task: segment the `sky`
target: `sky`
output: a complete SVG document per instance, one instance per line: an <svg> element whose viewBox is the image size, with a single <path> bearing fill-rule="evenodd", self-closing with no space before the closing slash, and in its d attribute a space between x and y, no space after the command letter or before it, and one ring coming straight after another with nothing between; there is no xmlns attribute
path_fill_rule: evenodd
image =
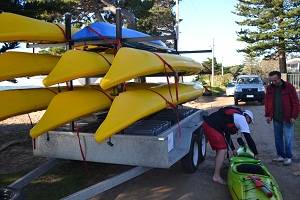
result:
<svg viewBox="0 0 300 200"><path fill-rule="evenodd" d="M179 4L179 18L183 20L179 23L179 50L196 50L211 49L213 41L214 39L215 55L218 63L222 62L224 66L228 66L238 64L242 64L243 60L243 54L236 51L237 49L241 49L246 43L238 42L236 31L242 29L234 22L238 20L238 17L232 13L237 2L236 0L182 0ZM213 57L211 53L205 54L185 54L190 57L191 57L200 62L205 60L209 57Z"/></svg>

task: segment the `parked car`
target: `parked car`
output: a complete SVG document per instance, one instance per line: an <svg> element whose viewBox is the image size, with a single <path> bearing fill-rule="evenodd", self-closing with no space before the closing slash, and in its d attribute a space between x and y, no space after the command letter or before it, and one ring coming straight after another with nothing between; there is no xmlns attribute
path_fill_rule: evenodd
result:
<svg viewBox="0 0 300 200"><path fill-rule="evenodd" d="M234 102L237 106L239 101L246 101L244 102L253 101L258 101L262 104L264 104L265 90L265 88L262 79L257 75L241 75L236 78L237 82L235 87L234 98Z"/></svg>
<svg viewBox="0 0 300 200"><path fill-rule="evenodd" d="M234 96L235 88L235 82L229 82L226 87L226 96Z"/></svg>

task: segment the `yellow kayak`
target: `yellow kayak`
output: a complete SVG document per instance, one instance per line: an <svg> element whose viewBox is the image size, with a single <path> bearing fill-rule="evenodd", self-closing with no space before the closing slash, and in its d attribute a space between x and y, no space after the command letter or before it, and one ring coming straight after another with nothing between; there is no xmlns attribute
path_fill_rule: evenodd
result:
<svg viewBox="0 0 300 200"><path fill-rule="evenodd" d="M10 117L18 115L32 112L45 109L49 104L53 97L56 95L57 89L51 89L42 88L38 89L28 89L12 90L0 91L0 97L1 95L0 102L1 106L0 113L0 120L3 120Z"/></svg>
<svg viewBox="0 0 300 200"><path fill-rule="evenodd" d="M57 64L47 77L43 80L44 86L49 86L83 77L88 77L105 74L108 70L113 59L113 54L109 54L103 53L99 54L92 52L83 51L77 50L70 50L63 54L61 58Z"/></svg>
<svg viewBox="0 0 300 200"><path fill-rule="evenodd" d="M50 130L52 130L65 124L70 121L77 119L83 116L109 108L111 104L111 100L102 92L96 89L90 88L78 88L73 91L70 91L57 94L50 103L46 111L38 123L31 129L30 134L31 138L35 138Z"/></svg>
<svg viewBox="0 0 300 200"><path fill-rule="evenodd" d="M20 15L15 14L11 13L3 12L0 15L0 42L26 41L27 42L42 42L53 43L66 42L63 26L31 18Z"/></svg>
<svg viewBox="0 0 300 200"><path fill-rule="evenodd" d="M59 60L61 56L56 56L44 54L39 54L20 52L6 52L2 54L0 54L0 81L7 80L20 77L40 75L45 75L49 74L51 70L52 70Z"/></svg>
<svg viewBox="0 0 300 200"><path fill-rule="evenodd" d="M30 133L33 138L37 137L42 134L48 131L56 128L69 122L77 119L83 116L109 108L111 104L111 101L108 96L112 98L112 96L108 94L113 91L106 91L107 96L101 92L99 85L93 85L95 86L77 88L76 87L74 91L70 91L58 94L54 97L42 118L41 119L36 126L32 129ZM126 90L129 91L138 89L143 88L148 88L158 84L146 84L130 83L126 86Z"/></svg>
<svg viewBox="0 0 300 200"><path fill-rule="evenodd" d="M115 97L107 116L96 132L95 137L96 142L102 142L106 139L117 133L123 129L127 127L133 123L143 118L161 110L169 106L164 99L160 95L164 97L169 101L172 101L169 92L168 85L164 85L162 86L153 87L150 89L154 91L152 91L145 89L136 90L124 92ZM175 94L175 86L171 84L171 89L173 96L174 104L180 104L196 98L202 95L203 91L202 85L198 84L179 84L178 92L179 91L178 101L176 101ZM161 95L156 94L158 93Z"/></svg>
<svg viewBox="0 0 300 200"><path fill-rule="evenodd" d="M109 70L101 81L100 84L101 88L106 89L110 88L119 84L137 77L160 73L163 73L165 70L163 61L155 54L147 51L130 48L121 48L117 53L115 57ZM174 68L175 71L179 72L183 72L187 74L197 74L200 70L201 64L194 61L193 59L177 55L171 54L162 53L158 53L159 56ZM170 72L169 67L166 71Z"/></svg>

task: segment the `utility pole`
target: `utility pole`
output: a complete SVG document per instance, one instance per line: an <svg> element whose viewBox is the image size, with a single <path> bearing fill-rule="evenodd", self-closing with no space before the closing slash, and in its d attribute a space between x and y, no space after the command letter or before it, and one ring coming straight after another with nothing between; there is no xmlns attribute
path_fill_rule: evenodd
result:
<svg viewBox="0 0 300 200"><path fill-rule="evenodd" d="M176 50L178 50L179 45L178 41L179 43L179 0L176 0L176 20L175 24L176 38L175 43L174 45Z"/></svg>
<svg viewBox="0 0 300 200"><path fill-rule="evenodd" d="M223 56L222 58L221 67L222 77L224 74L223 61Z"/></svg>
<svg viewBox="0 0 300 200"><path fill-rule="evenodd" d="M177 52L179 45L179 20L180 22L179 15L179 0L176 0L176 22L175 26L176 36L175 44L174 45ZM184 76L180 76L179 78L179 82L182 83L184 82L183 77Z"/></svg>
<svg viewBox="0 0 300 200"><path fill-rule="evenodd" d="M212 47L212 66L211 81L211 87L215 86L214 85L214 40L213 38Z"/></svg>

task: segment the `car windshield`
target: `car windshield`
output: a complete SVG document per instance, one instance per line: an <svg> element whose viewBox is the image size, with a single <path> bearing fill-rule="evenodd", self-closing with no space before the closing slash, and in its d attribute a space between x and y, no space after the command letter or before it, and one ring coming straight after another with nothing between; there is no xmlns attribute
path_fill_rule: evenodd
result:
<svg viewBox="0 0 300 200"><path fill-rule="evenodd" d="M238 79L237 83L240 84L258 84L262 83L262 82L259 77L242 77Z"/></svg>

